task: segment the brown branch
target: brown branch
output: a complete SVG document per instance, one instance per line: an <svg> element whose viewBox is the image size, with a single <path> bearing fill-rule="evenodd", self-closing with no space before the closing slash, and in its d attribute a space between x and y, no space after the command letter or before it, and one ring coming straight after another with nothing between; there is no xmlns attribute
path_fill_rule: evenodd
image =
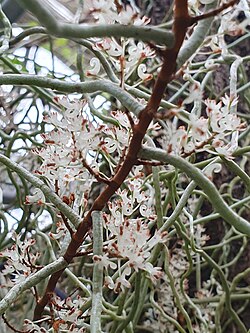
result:
<svg viewBox="0 0 250 333"><path fill-rule="evenodd" d="M13 332L20 333L29 333L32 331L24 331L16 329L8 322L4 314L2 314L2 316L3 320L7 327L8 326Z"/></svg>
<svg viewBox="0 0 250 333"><path fill-rule="evenodd" d="M80 153L79 151L81 160L83 167L84 167L88 170L91 175L94 176L97 181L100 182L107 184L111 183L110 182L110 180L103 177L98 173L96 172L91 168L83 157L81 153L81 151Z"/></svg>
<svg viewBox="0 0 250 333"><path fill-rule="evenodd" d="M188 7L187 0L175 0L173 32L175 37L175 44L173 48L164 51L164 61L156 82L151 96L145 109L139 114L139 122L134 125L132 137L123 163L104 190L97 198L94 202L91 208L79 226L76 232L72 235L72 239L64 255L64 259L69 263L72 261L76 254L86 235L92 226L92 222L91 215L93 211L101 211L115 192L122 184L128 175L132 168L137 162L137 156L142 144L143 139L148 128L156 113L166 88L167 84L171 81L176 69L176 60L179 50L183 43L187 29L190 24L190 17L188 13ZM63 269L51 275L44 295L40 300L37 305L34 312L34 320L40 319L44 309L49 300L49 295L54 289L58 280L65 269Z"/></svg>
<svg viewBox="0 0 250 333"><path fill-rule="evenodd" d="M189 152L181 154L181 157L185 158L186 157L190 156L195 153L198 151L196 150L203 148L205 145L210 143L214 137L215 137L216 133L213 133L207 140L203 141L196 145L194 149Z"/></svg>
<svg viewBox="0 0 250 333"><path fill-rule="evenodd" d="M124 89L124 70L125 60L124 56L120 56L119 58L120 66L120 87Z"/></svg>
<svg viewBox="0 0 250 333"><path fill-rule="evenodd" d="M192 25L200 21L208 18L213 17L217 15L223 11L224 10L232 6L233 6L239 2L239 0L232 0L227 3L225 3L219 7L204 14L191 18L190 25Z"/></svg>
<svg viewBox="0 0 250 333"><path fill-rule="evenodd" d="M156 114L154 118L157 119L164 120L173 118L178 112L177 108L176 110L172 109L167 109L169 110L164 110L164 112L158 113Z"/></svg>
<svg viewBox="0 0 250 333"><path fill-rule="evenodd" d="M55 181L55 185L54 183L55 188L55 192L59 197L59 189L60 191L59 187L59 183L58 179L56 180Z"/></svg>
<svg viewBox="0 0 250 333"><path fill-rule="evenodd" d="M93 249L88 249L90 250L87 250L83 252L77 252L75 255L75 257L81 257L91 254L93 254Z"/></svg>
<svg viewBox="0 0 250 333"><path fill-rule="evenodd" d="M119 161L116 166L115 171L114 169L114 174L116 174L121 167L126 155L127 147L125 146L122 151Z"/></svg>
<svg viewBox="0 0 250 333"><path fill-rule="evenodd" d="M128 109L126 107L125 109L125 113L129 121L132 131L133 131L134 126L134 124L135 126L134 121Z"/></svg>
<svg viewBox="0 0 250 333"><path fill-rule="evenodd" d="M74 232L69 223L67 219L63 213L61 211L60 214L64 223L64 224L69 232L71 236L72 237L74 233Z"/></svg>

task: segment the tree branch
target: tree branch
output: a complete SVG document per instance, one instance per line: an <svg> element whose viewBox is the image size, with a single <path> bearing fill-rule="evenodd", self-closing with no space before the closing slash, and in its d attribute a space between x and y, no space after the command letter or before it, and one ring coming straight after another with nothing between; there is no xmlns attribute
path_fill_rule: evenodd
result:
<svg viewBox="0 0 250 333"><path fill-rule="evenodd" d="M24 291L29 289L36 285L41 281L48 277L50 275L63 269L67 266L67 262L61 257L52 263L49 264L35 273L29 276L24 280L26 281L21 282L13 287L11 289L7 294L0 302L0 314L3 314L15 301Z"/></svg>
<svg viewBox="0 0 250 333"><path fill-rule="evenodd" d="M103 275L103 266L98 259L94 262L93 277L93 288L92 303L92 307L90 321L91 333L101 333L101 323L102 301ZM93 211L92 213L93 225L93 255L98 256L103 256L103 226L101 214L102 213Z"/></svg>
<svg viewBox="0 0 250 333"><path fill-rule="evenodd" d="M168 47L172 47L174 42L173 34L163 29L147 26L119 25L121 24L99 25L81 25L58 22L53 13L48 10L40 0L16 0L19 4L34 14L39 21L50 33L52 35L65 38L79 38L108 37L122 37L133 38L145 41L151 41L156 43L165 45Z"/></svg>
<svg viewBox="0 0 250 333"><path fill-rule="evenodd" d="M216 210L224 220L240 232L250 237L250 223L246 220L240 216L235 213L225 202L220 195L214 184L197 168L187 161L180 157L167 154L166 152L160 149L144 148L140 151L139 156L141 158L148 159L152 159L170 164L179 169L185 173L201 187Z"/></svg>
<svg viewBox="0 0 250 333"><path fill-rule="evenodd" d="M189 39L184 42L180 50L177 60L177 67L180 68L194 53L201 45L203 43L204 39L209 31L212 23L214 19L214 17L210 17L201 21L198 23ZM219 0L215 0L215 1L207 5L206 5L204 10L205 12L213 9L217 7L218 1Z"/></svg>
<svg viewBox="0 0 250 333"><path fill-rule="evenodd" d="M0 155L0 163L4 164L7 167L11 170L15 172L22 177L32 184L35 187L40 189L48 200L55 205L55 207L67 217L73 225L74 225L76 229L80 223L81 220L78 214L66 204L53 192L51 188L47 186L44 182L19 165L12 161L7 157L1 154Z"/></svg>
<svg viewBox="0 0 250 333"><path fill-rule="evenodd" d="M138 116L139 114L144 108L136 99L117 85L109 81L103 80L90 81L82 83L68 82L56 79L52 79L40 76L32 75L25 75L7 74L5 75L0 75L0 84L13 85L17 85L21 86L26 85L32 86L49 88L54 90L63 92L68 93L72 93L76 92L81 93L91 93L99 91L106 92L118 99L122 104L126 108L133 113Z"/></svg>

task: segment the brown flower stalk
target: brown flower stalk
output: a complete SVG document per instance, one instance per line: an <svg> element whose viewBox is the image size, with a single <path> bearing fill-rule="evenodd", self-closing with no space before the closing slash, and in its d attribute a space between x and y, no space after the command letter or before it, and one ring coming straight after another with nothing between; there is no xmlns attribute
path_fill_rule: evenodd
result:
<svg viewBox="0 0 250 333"><path fill-rule="evenodd" d="M162 67L158 76L151 96L146 107L139 115L139 122L133 126L133 133L130 144L123 162L121 166L116 172L101 194L97 197L89 211L74 234L64 256L65 260L70 263L76 255L78 249L92 226L92 220L91 215L93 211L101 211L105 206L111 197L120 187L128 175L134 165L138 163L137 155L141 148L142 142L150 123L155 116L164 93L168 83L172 80L176 70L176 59L185 37L188 27L199 20L198 18L191 18L188 13L188 5L187 0L175 0L174 17L173 31L175 39L175 43L173 48L162 51L163 61ZM56 285L64 270L63 269L51 275L44 296L38 302L34 312L34 320L40 319L44 309L49 300L49 295L53 292ZM208 15L213 16L219 12L215 11ZM207 15L203 17L208 18Z"/></svg>

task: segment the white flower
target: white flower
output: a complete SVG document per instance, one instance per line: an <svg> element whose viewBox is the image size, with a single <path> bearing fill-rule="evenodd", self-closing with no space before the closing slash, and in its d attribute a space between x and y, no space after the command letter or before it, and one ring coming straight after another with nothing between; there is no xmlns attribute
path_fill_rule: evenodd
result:
<svg viewBox="0 0 250 333"><path fill-rule="evenodd" d="M30 332L32 331L33 332L41 333L45 333L47 332L45 328L41 327L38 325L27 319L25 319L24 324L24 328Z"/></svg>
<svg viewBox="0 0 250 333"><path fill-rule="evenodd" d="M46 134L41 135L44 140L44 143L48 145L55 144L66 146L72 143L72 136L71 132L66 129L60 130L62 129L55 129L57 130L52 130L52 131Z"/></svg>
<svg viewBox="0 0 250 333"><path fill-rule="evenodd" d="M140 64L137 69L138 76L144 81L147 81L152 79L153 75L151 74L145 73L147 72L147 68L145 64Z"/></svg>
<svg viewBox="0 0 250 333"><path fill-rule="evenodd" d="M68 231L65 225L65 224L60 221L58 222L57 223L57 228L55 233L50 232L49 235L52 239L56 240L60 239L66 235Z"/></svg>
<svg viewBox="0 0 250 333"><path fill-rule="evenodd" d="M92 4L93 4L92 12L94 17L98 22L100 24L107 24L114 23L115 19L116 21L117 13L115 12L116 8L115 5L113 1L114 0L93 0Z"/></svg>
<svg viewBox="0 0 250 333"><path fill-rule="evenodd" d="M69 101L64 95L64 97L57 99L58 103L63 106L66 110L65 109L65 114L69 116L71 114L72 117L75 117L82 109L85 103L85 101L84 100L80 100L74 99L73 101Z"/></svg>
<svg viewBox="0 0 250 333"><path fill-rule="evenodd" d="M129 140L129 133L128 131L124 129L116 128L115 132L116 136L117 139L120 144L119 147L121 151L124 147L128 146Z"/></svg>
<svg viewBox="0 0 250 333"><path fill-rule="evenodd" d="M116 21L120 23L120 24L129 25L127 24L141 25L145 25L149 23L150 21L150 19L144 16L142 17L140 17L138 12L131 6L127 5L124 9L121 10L116 19Z"/></svg>
<svg viewBox="0 0 250 333"><path fill-rule="evenodd" d="M90 66L93 68L87 71L87 75L91 75L95 76L99 74L101 68L100 61L98 58L93 57L90 61Z"/></svg>
<svg viewBox="0 0 250 333"><path fill-rule="evenodd" d="M83 120L82 113L83 106L87 103L83 100L75 100L71 102L69 102L65 97L61 99L56 99L58 103L64 107L64 109L62 115L60 115L57 113L53 112L49 114L44 117L44 121L53 124L55 127L65 129L71 131L77 131L81 129Z"/></svg>
<svg viewBox="0 0 250 333"><path fill-rule="evenodd" d="M224 95L226 96L221 98L221 99L224 105L225 106L221 108L222 113L225 114L230 113L231 109L231 108L235 107L238 103L238 97L231 98L230 96L226 95Z"/></svg>
<svg viewBox="0 0 250 333"><path fill-rule="evenodd" d="M190 87L189 92L189 96L184 99L183 104L189 104L195 101L201 101L202 97L201 85L200 84L198 81L195 81Z"/></svg>
<svg viewBox="0 0 250 333"><path fill-rule="evenodd" d="M98 51L102 50L106 51L109 56L114 57L119 57L123 54L123 50L122 46L118 44L116 40L112 38L105 38L101 41L96 43L94 48L98 50Z"/></svg>
<svg viewBox="0 0 250 333"><path fill-rule="evenodd" d="M114 289L115 288L115 284L111 277L109 276L105 276L104 283L104 285L110 289Z"/></svg>
<svg viewBox="0 0 250 333"><path fill-rule="evenodd" d="M146 203L140 205L140 213L143 217L150 218L152 215L153 217L153 212L154 212L152 207L149 201L149 203L144 202Z"/></svg>
<svg viewBox="0 0 250 333"><path fill-rule="evenodd" d="M143 42L138 42L136 45L134 41L131 41L131 45L128 48L128 55L129 53L128 62L128 66L131 67L135 65L139 61L146 58L150 58L154 57L155 53L150 47L145 45Z"/></svg>
<svg viewBox="0 0 250 333"><path fill-rule="evenodd" d="M18 252L16 244L15 246L14 244L11 248L4 250L0 252L0 257L6 257L10 259L12 260L10 261L17 261L19 258L19 254Z"/></svg>
<svg viewBox="0 0 250 333"><path fill-rule="evenodd" d="M144 270L149 273L150 278L154 284L155 282L156 284L157 279L161 278L163 274L162 269L161 271L161 267L154 267L151 263L147 262L145 265Z"/></svg>
<svg viewBox="0 0 250 333"><path fill-rule="evenodd" d="M206 119L203 117L198 117L193 113L191 113L189 119L190 117L190 122L191 130L190 134L193 140L200 142L204 141L209 137L208 132L208 119Z"/></svg>
<svg viewBox="0 0 250 333"><path fill-rule="evenodd" d="M128 130L131 127L130 124L128 117L125 113L118 110L116 111L112 111L111 113L112 117L114 117L120 124L122 126Z"/></svg>
<svg viewBox="0 0 250 333"><path fill-rule="evenodd" d="M218 133L228 133L236 130L240 128L241 122L240 118L230 112L232 107L236 106L238 101L237 98L236 98L232 100L226 95L225 97L222 97L222 101L224 105L223 107L220 101L217 105L216 102L212 100L206 100L205 103L207 106L206 111L209 118L211 128L213 132Z"/></svg>
<svg viewBox="0 0 250 333"><path fill-rule="evenodd" d="M53 296L53 303L52 303L55 307L58 313L59 319L60 317L59 324L61 329L64 329L70 332L74 331L73 329L79 325L81 328L84 321L83 318L80 317L82 313L81 308L84 304L84 300L79 296L75 299L71 299L71 297L65 298L67 299L62 300L58 297L54 295ZM80 330L75 330L75 332L83 332Z"/></svg>
<svg viewBox="0 0 250 333"><path fill-rule="evenodd" d="M121 11L117 17L117 21L121 24L125 24L126 25L132 23L135 17L138 16L138 13L135 12L131 6L126 6L126 9Z"/></svg>
<svg viewBox="0 0 250 333"><path fill-rule="evenodd" d="M94 256L93 259L95 262L99 262L98 261L102 264L105 269L108 269L109 266L113 270L117 268L117 264L109 259L108 256L108 254L105 254L101 256Z"/></svg>
<svg viewBox="0 0 250 333"><path fill-rule="evenodd" d="M188 138L187 132L184 126L180 126L179 128L175 129L174 125L168 122L167 124L168 126L168 130L167 137L168 135L167 145L167 149L168 153L173 154L179 154L185 146L187 142L187 138Z"/></svg>
<svg viewBox="0 0 250 333"><path fill-rule="evenodd" d="M233 132L233 133L231 137L231 141L226 145L225 146L224 141L220 140L215 140L213 141L213 145L215 149L218 154L223 155L229 159L232 159L233 157L232 155L234 151L238 148L238 140L239 132L237 131Z"/></svg>
<svg viewBox="0 0 250 333"><path fill-rule="evenodd" d="M35 203L40 205L45 203L46 200L44 195L42 191L40 189L36 189L33 195L26 196L26 199L25 204L31 204Z"/></svg>
<svg viewBox="0 0 250 333"><path fill-rule="evenodd" d="M115 282L114 289L115 291L119 291L120 289L124 290L124 286L126 288L131 288L131 284L130 283L126 278L127 275L128 277L131 273L131 268L128 266L126 266L126 267L123 271L121 275L117 278Z"/></svg>
<svg viewBox="0 0 250 333"><path fill-rule="evenodd" d="M210 117L212 113L219 113L221 108L221 102L217 103L216 102L215 100L207 99L205 101L206 107L207 105L206 110L207 116Z"/></svg>
<svg viewBox="0 0 250 333"><path fill-rule="evenodd" d="M222 167L223 166L219 163L212 163L205 167L205 170L204 168L203 172L208 178L212 180L213 176L212 178L213 173L219 173L221 171Z"/></svg>
<svg viewBox="0 0 250 333"><path fill-rule="evenodd" d="M0 257L4 257L8 258L2 271L2 274L5 275L11 274L11 280L10 284L16 284L21 282L25 280L27 276L31 274L31 265L35 265L35 263L40 254L38 252L34 255L29 251L30 247L35 243L35 239L27 239L27 238L23 241L21 241L22 234L16 235L14 232L13 235L15 240L15 244L10 247L11 248L5 250L0 253Z"/></svg>
<svg viewBox="0 0 250 333"><path fill-rule="evenodd" d="M115 152L116 150L117 152L118 145L117 141L112 138L108 137L107 136L104 140L104 144L103 146L108 153L111 154Z"/></svg>
<svg viewBox="0 0 250 333"><path fill-rule="evenodd" d="M132 196L139 204L147 200L147 197L144 191L141 190L142 183L142 179L136 178L131 180L130 181L128 185L128 186L132 194ZM137 172L137 170L135 170L135 175Z"/></svg>

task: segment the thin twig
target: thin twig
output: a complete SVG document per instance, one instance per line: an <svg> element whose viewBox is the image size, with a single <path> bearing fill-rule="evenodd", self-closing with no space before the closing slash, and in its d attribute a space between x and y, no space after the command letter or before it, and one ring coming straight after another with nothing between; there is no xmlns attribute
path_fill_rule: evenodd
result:
<svg viewBox="0 0 250 333"><path fill-rule="evenodd" d="M212 17L214 17L220 13L224 10L232 6L233 6L239 2L239 0L232 0L227 3L225 3L216 9L207 12L207 13L191 18L190 23L190 25L192 25L202 20Z"/></svg>
<svg viewBox="0 0 250 333"><path fill-rule="evenodd" d="M30 333L30 330L28 331L19 330L15 328L9 323L4 314L2 314L2 317L4 322L13 332L20 333Z"/></svg>

